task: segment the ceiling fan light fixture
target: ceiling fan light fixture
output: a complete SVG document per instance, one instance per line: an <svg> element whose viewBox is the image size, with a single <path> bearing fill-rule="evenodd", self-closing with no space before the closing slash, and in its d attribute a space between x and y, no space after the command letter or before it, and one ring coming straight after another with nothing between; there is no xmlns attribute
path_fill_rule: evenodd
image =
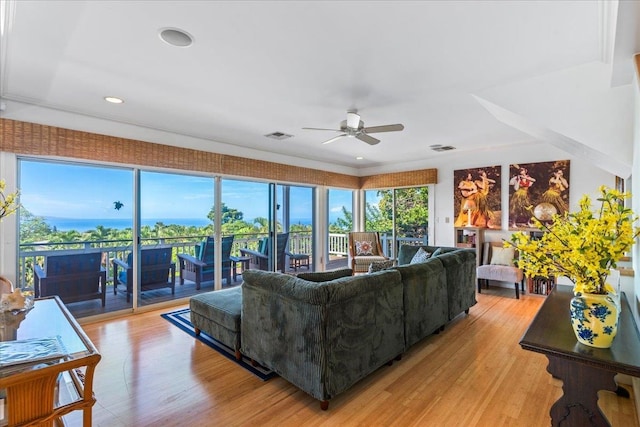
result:
<svg viewBox="0 0 640 427"><path fill-rule="evenodd" d="M374 145L379 144L380 140L371 136L370 133L391 132L403 131L404 125L400 124L380 125L379 126L365 127L363 122L358 114L354 111L348 111L346 120L341 121L340 125L340 129L314 128L306 127L302 129L309 130L316 130L338 132L342 134L321 143L326 145L343 137L355 138L370 145Z"/></svg>
<svg viewBox="0 0 640 427"><path fill-rule="evenodd" d="M350 128L357 129L359 128L360 120L360 115L354 112L347 112L347 127Z"/></svg>

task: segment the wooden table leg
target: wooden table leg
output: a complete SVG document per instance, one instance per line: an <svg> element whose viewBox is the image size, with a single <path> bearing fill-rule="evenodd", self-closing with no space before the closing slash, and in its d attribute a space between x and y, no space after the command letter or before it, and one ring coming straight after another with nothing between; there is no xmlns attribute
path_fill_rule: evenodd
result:
<svg viewBox="0 0 640 427"><path fill-rule="evenodd" d="M597 405L598 397L597 393L601 390L616 391L618 387L614 379L616 372L609 371L555 356L547 355L549 362L547 369L549 373L563 382L563 395L555 402L550 411L552 426L572 427L571 426L581 427L585 426L610 427L610 424Z"/></svg>

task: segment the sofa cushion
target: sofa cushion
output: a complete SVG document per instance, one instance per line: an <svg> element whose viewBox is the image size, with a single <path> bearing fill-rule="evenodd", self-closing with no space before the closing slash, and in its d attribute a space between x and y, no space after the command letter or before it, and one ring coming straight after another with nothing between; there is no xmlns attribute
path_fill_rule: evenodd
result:
<svg viewBox="0 0 640 427"><path fill-rule="evenodd" d="M380 271L385 270L394 266L394 261L392 260L388 260L384 261L378 261L372 262L369 266L368 274L369 273L371 273Z"/></svg>
<svg viewBox="0 0 640 427"><path fill-rule="evenodd" d="M431 255L430 253L426 251L422 248L419 248L418 250L412 258L409 264L414 264L422 262L425 262Z"/></svg>
<svg viewBox="0 0 640 427"><path fill-rule="evenodd" d="M356 256L361 256L374 255L373 250L373 242L371 241L355 241Z"/></svg>
<svg viewBox="0 0 640 427"><path fill-rule="evenodd" d="M405 327L405 345L407 349L411 346L437 330L448 322L448 312L446 271L441 261L436 257L432 257L424 262L399 266L393 268L402 274L403 291Z"/></svg>
<svg viewBox="0 0 640 427"><path fill-rule="evenodd" d="M515 249L511 247L512 248L492 247L492 254L490 264L494 265L513 266L513 261L515 253Z"/></svg>
<svg viewBox="0 0 640 427"><path fill-rule="evenodd" d="M476 304L476 254L475 249L459 249L457 250L443 253L436 258L442 262L446 270L447 293L449 312L449 319L452 319L459 314Z"/></svg>
<svg viewBox="0 0 640 427"><path fill-rule="evenodd" d="M239 332L240 328L240 319L242 303L242 286L235 287L203 293L194 296L190 298L190 307L191 311L199 314L205 318L232 331ZM210 333L206 329L205 332Z"/></svg>
<svg viewBox="0 0 640 427"><path fill-rule="evenodd" d="M389 259L383 256L373 255L369 255L367 256L362 256L354 257L353 260L355 265L358 266L366 265L367 269L369 265L374 262L380 262ZM364 271L362 270L357 270L360 271Z"/></svg>
<svg viewBox="0 0 640 427"><path fill-rule="evenodd" d="M420 248L427 252L432 254L431 257L433 257L433 254L441 248L436 246L422 245L415 245L401 244L398 251L397 260L397 265L408 265L413 257Z"/></svg>
<svg viewBox="0 0 640 427"><path fill-rule="evenodd" d="M333 270L321 272L314 272L298 273L297 277L308 281L315 282L322 282L329 281L344 277L352 276L352 269L348 268L342 268L344 269Z"/></svg>

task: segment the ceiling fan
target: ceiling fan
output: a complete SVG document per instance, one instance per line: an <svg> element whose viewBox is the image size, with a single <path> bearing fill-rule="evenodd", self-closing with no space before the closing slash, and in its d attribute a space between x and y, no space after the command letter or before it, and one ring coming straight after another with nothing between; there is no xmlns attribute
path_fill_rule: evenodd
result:
<svg viewBox="0 0 640 427"><path fill-rule="evenodd" d="M347 114L347 119L342 121L340 125L340 129L312 128L302 128L306 130L317 130L339 132L342 134L325 141L323 144L327 144L335 141L343 137L354 137L368 144L373 145L379 144L380 140L368 135L373 133L401 131L405 128L402 124L382 125L380 126L364 127L364 123L357 112L353 111L349 111Z"/></svg>

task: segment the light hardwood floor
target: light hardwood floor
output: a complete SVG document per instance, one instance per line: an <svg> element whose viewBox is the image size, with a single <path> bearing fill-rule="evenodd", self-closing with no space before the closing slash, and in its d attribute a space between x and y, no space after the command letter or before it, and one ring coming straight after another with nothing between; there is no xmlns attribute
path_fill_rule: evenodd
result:
<svg viewBox="0 0 640 427"><path fill-rule="evenodd" d="M94 426L263 426L267 425L290 426L544 426L550 425L549 408L561 394L561 383L546 372L547 360L543 355L522 350L518 342L543 301L540 297L527 296L515 301L512 290L491 289L478 296L478 304L471 309L469 316L459 316L446 326L445 332L427 338L410 349L399 362L383 367L331 401L329 411L321 411L318 402L281 378L263 382L160 317L167 309L82 326L104 357L97 367L95 386ZM601 392L601 403L613 426L638 426L635 409L631 399L620 398L609 392Z"/></svg>

